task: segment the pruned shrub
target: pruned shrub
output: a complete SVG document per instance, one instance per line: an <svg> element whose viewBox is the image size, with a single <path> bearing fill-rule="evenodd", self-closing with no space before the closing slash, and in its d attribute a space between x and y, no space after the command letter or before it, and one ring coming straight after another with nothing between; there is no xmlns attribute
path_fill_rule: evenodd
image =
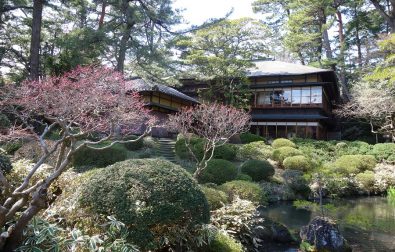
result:
<svg viewBox="0 0 395 252"><path fill-rule="evenodd" d="M373 171L365 171L365 172L357 174L355 177L355 181L356 181L359 188L366 192L372 192L374 191L375 179L375 175Z"/></svg>
<svg viewBox="0 0 395 252"><path fill-rule="evenodd" d="M155 249L159 248L161 239L167 239L171 245L178 241L177 233L181 232L192 231L196 224L209 223L209 207L206 199L202 191L189 173L179 166L167 161L159 159L138 159L119 162L106 168L97 170L91 177L87 183L83 185L82 192L79 200L82 207L86 207L97 214L106 215L112 215L129 227L130 239L143 250Z"/></svg>
<svg viewBox="0 0 395 252"><path fill-rule="evenodd" d="M283 174L282 175L283 178L285 183L295 192L303 195L306 196L309 194L310 190L308 183L304 177L303 176L303 172L296 170L285 170Z"/></svg>
<svg viewBox="0 0 395 252"><path fill-rule="evenodd" d="M143 146L143 140L141 139L137 140L139 141L128 142L123 144L127 150L133 151L141 149ZM123 140L135 140L139 137L137 136L132 135L124 138Z"/></svg>
<svg viewBox="0 0 395 252"><path fill-rule="evenodd" d="M231 144L225 144L216 148L215 147L214 155L213 157L217 159L234 160L236 156L237 151L237 147Z"/></svg>
<svg viewBox="0 0 395 252"><path fill-rule="evenodd" d="M208 249L209 252L242 252L243 250L241 243L240 243L228 235L222 232L217 232L217 233L214 238L210 243Z"/></svg>
<svg viewBox="0 0 395 252"><path fill-rule="evenodd" d="M362 172L366 170L373 170L377 162L373 155L344 155L337 159L333 164L335 171L348 175L351 174L356 174Z"/></svg>
<svg viewBox="0 0 395 252"><path fill-rule="evenodd" d="M248 200L256 203L260 203L262 204L266 203L266 196L259 184L252 182L247 181L235 180L236 181L231 181L226 183L221 186L220 185L220 189L224 191L229 196L231 200L234 200L236 196L242 199Z"/></svg>
<svg viewBox="0 0 395 252"><path fill-rule="evenodd" d="M272 158L273 149L270 145L266 145L263 141L257 141L259 142L254 142L247 144L242 145L239 149L237 153L237 159L240 160L256 159L257 160L265 160L271 158Z"/></svg>
<svg viewBox="0 0 395 252"><path fill-rule="evenodd" d="M198 179L199 183L214 183L218 185L222 184L228 181L234 180L236 178L238 171L237 167L231 162L226 160L218 159L213 159L209 161L207 166L199 176Z"/></svg>
<svg viewBox="0 0 395 252"><path fill-rule="evenodd" d="M251 181L253 181L252 177L246 174L241 173L239 174L238 174L235 180Z"/></svg>
<svg viewBox="0 0 395 252"><path fill-rule="evenodd" d="M240 139L243 144L247 144L253 142L262 141L266 141L264 140L266 139L261 136L255 134L249 133L251 132L248 132L240 134Z"/></svg>
<svg viewBox="0 0 395 252"><path fill-rule="evenodd" d="M210 209L211 210L215 210L223 206L223 205L228 203L228 196L223 191L216 189L212 187L205 186L201 186L201 189L205 195L209 205Z"/></svg>
<svg viewBox="0 0 395 252"><path fill-rule="evenodd" d="M23 141L21 140L13 140L15 141L10 141L1 146L2 150L3 148L5 152L10 155L14 155L14 153L22 147L23 143Z"/></svg>
<svg viewBox="0 0 395 252"><path fill-rule="evenodd" d="M296 155L298 156L293 156L285 158L283 162L283 165L285 169L299 170L304 172L309 171L312 167L313 166L311 160L306 157L302 155Z"/></svg>
<svg viewBox="0 0 395 252"><path fill-rule="evenodd" d="M375 144L372 148L372 150L368 153L372 155L373 155L380 161L384 160L391 161L395 161L395 159L393 160L389 160L392 159L389 157L394 156L392 157L393 159L395 156L395 143L378 143L380 144Z"/></svg>
<svg viewBox="0 0 395 252"><path fill-rule="evenodd" d="M14 155L15 159L27 159L36 162L40 159L43 154L43 151L38 141L28 141L30 142L23 143L23 145L15 151ZM55 165L57 160L56 158L59 152L59 147L55 152L46 159L45 163L50 165L53 166ZM49 148L53 147L55 145L55 141L47 139L45 142Z"/></svg>
<svg viewBox="0 0 395 252"><path fill-rule="evenodd" d="M5 155L1 153L0 154L0 169L5 173L7 173L11 171L12 167L11 161L10 161L9 157L8 157Z"/></svg>
<svg viewBox="0 0 395 252"><path fill-rule="evenodd" d="M294 143L290 140L283 138L278 138L273 141L272 146L275 150L276 149L283 147L291 147L296 148L296 144Z"/></svg>
<svg viewBox="0 0 395 252"><path fill-rule="evenodd" d="M275 172L274 168L268 161L264 160L249 160L245 162L244 162L241 167L241 172L242 172L250 176L254 182L255 181L267 180L272 176L273 176Z"/></svg>
<svg viewBox="0 0 395 252"><path fill-rule="evenodd" d="M230 144L225 144L215 148L213 157L217 159L234 160L236 156L237 148ZM193 159L193 156L187 146L186 146L184 138L180 138L176 143L175 148L176 155L181 159ZM203 159L204 140L200 138L192 138L189 146L195 156L199 160Z"/></svg>
<svg viewBox="0 0 395 252"><path fill-rule="evenodd" d="M111 147L101 150L97 150L85 147L76 152L73 157L72 163L74 167L83 166L87 166L104 167L115 163L127 159L127 149L121 144L116 144Z"/></svg>
<svg viewBox="0 0 395 252"><path fill-rule="evenodd" d="M273 159L281 163L288 157L303 155L303 153L299 150L292 147L282 147L275 149L273 152Z"/></svg>

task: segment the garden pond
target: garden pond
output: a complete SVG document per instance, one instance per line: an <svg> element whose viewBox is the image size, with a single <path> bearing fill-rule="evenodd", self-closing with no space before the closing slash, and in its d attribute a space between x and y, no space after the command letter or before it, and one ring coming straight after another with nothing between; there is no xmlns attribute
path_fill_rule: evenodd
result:
<svg viewBox="0 0 395 252"><path fill-rule="evenodd" d="M325 202L328 206L325 215L334 218L337 222L341 232L351 246L354 252L367 251L395 251L395 206L394 202L390 202L384 197L363 197L359 198L338 199ZM279 202L271 205L261 210L264 216L268 217L287 226L291 232L295 237L299 237L299 231L301 227L307 225L312 218L321 214L321 211L316 210L296 208L292 202ZM271 248L271 251L297 251L297 248L285 247L280 247L276 248Z"/></svg>

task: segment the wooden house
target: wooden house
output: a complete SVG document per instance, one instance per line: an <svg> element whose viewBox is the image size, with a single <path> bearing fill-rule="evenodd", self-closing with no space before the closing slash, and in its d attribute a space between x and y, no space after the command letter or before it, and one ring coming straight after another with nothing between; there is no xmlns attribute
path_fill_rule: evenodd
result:
<svg viewBox="0 0 395 252"><path fill-rule="evenodd" d="M147 107L151 109L151 113L157 117L161 122L165 122L167 119L167 115L178 112L181 107L192 106L199 103L196 99L192 98L173 88L165 85L141 79L142 78L133 78L127 82L128 88L130 91L137 92L141 95L144 100ZM171 135L165 128L155 128L152 132L152 136L163 137L167 137Z"/></svg>
<svg viewBox="0 0 395 252"><path fill-rule="evenodd" d="M334 105L338 102L340 98L336 75L334 71L329 69L323 69L307 66L277 61L255 61L255 67L251 68L247 74L252 95L251 102L251 114L252 118L251 127L251 132L269 138L287 137L288 138L295 137L321 139L328 139L339 138L339 133L337 129L337 122L333 112ZM197 97L197 91L201 88L207 88L207 84L191 79L182 80L184 85L181 91L193 97Z"/></svg>

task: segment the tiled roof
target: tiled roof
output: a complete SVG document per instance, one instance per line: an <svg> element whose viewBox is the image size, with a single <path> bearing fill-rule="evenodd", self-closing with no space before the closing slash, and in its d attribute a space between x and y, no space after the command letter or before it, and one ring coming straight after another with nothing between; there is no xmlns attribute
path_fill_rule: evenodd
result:
<svg viewBox="0 0 395 252"><path fill-rule="evenodd" d="M163 93L171 96L181 98L179 99L187 100L194 103L198 103L199 102L195 99L182 93L175 89L165 85L149 81L144 80L140 78L136 78L131 80L130 79L127 83L128 87L131 91L143 92L141 91L155 91Z"/></svg>
<svg viewBox="0 0 395 252"><path fill-rule="evenodd" d="M261 76L267 76L290 75L297 75L317 73L326 72L334 72L330 69L324 69L308 66L297 64L278 61L256 61L253 63L257 66L250 68L246 75L250 77Z"/></svg>

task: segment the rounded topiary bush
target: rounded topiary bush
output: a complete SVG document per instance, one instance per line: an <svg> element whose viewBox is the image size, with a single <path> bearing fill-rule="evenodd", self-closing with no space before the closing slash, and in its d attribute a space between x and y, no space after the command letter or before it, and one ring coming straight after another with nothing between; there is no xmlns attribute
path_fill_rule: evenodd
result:
<svg viewBox="0 0 395 252"><path fill-rule="evenodd" d="M237 151L236 147L230 144L225 144L215 148L213 157L217 159L234 160L236 156ZM176 155L181 159L193 159L193 157L185 143L184 138L179 138L176 143L175 148ZM199 160L203 159L204 149L204 139L198 138L192 138L190 142L189 146L195 156Z"/></svg>
<svg viewBox="0 0 395 252"><path fill-rule="evenodd" d="M215 148L214 155L213 157L216 159L234 160L236 156L237 151L237 147L231 144L226 144Z"/></svg>
<svg viewBox="0 0 395 252"><path fill-rule="evenodd" d="M239 174L238 174L235 180L251 181L253 181L252 177L246 174L241 173Z"/></svg>
<svg viewBox="0 0 395 252"><path fill-rule="evenodd" d="M395 156L395 143L378 143L380 144L375 144L372 148L372 149L369 153L369 154L373 155L378 159L376 160L383 161L381 160L394 161L389 157L394 156Z"/></svg>
<svg viewBox="0 0 395 252"><path fill-rule="evenodd" d="M142 139L138 139L140 140L126 143L123 144L127 150L133 151L141 149L143 146L143 141ZM139 137L138 136L131 135L131 136L126 137L122 140L135 140Z"/></svg>
<svg viewBox="0 0 395 252"><path fill-rule="evenodd" d="M285 170L282 176L284 180L285 184L286 184L296 193L303 194L301 195L306 196L310 193L310 189L306 180L303 176L303 172L296 170Z"/></svg>
<svg viewBox="0 0 395 252"><path fill-rule="evenodd" d="M247 144L242 145L238 150L237 155L237 159L240 160L256 159L257 160L265 160L271 158L272 158L273 149L270 145L266 145L263 141L257 141L259 142L254 142Z"/></svg>
<svg viewBox="0 0 395 252"><path fill-rule="evenodd" d="M276 149L283 147L291 147L296 148L296 144L294 143L290 140L283 138L278 138L273 141L272 146L275 150Z"/></svg>
<svg viewBox="0 0 395 252"><path fill-rule="evenodd" d="M257 181L266 180L272 176L273 176L275 172L274 168L268 161L264 160L249 160L245 162L244 162L241 167L241 172L245 173L251 177L253 181Z"/></svg>
<svg viewBox="0 0 395 252"><path fill-rule="evenodd" d="M181 159L193 159L193 157L188 148L186 145L184 137L180 137L176 142L175 147L175 151L177 156ZM203 139L197 138L192 138L190 141L189 147L197 158L200 159L203 157L203 143L204 145Z"/></svg>
<svg viewBox="0 0 395 252"><path fill-rule="evenodd" d="M5 155L1 153L0 154L0 169L5 173L7 173L11 171L12 167L12 165L10 159Z"/></svg>
<svg viewBox="0 0 395 252"><path fill-rule="evenodd" d="M127 149L121 144L116 144L109 148L101 150L97 150L85 147L76 152L73 157L72 163L74 167L87 166L104 167L115 163L127 159Z"/></svg>
<svg viewBox="0 0 395 252"><path fill-rule="evenodd" d="M86 207L95 213L107 216L112 215L118 220L126 224L129 228L131 242L137 245L144 250L154 249L158 248L158 242L166 237L172 245L179 237L172 237L180 230L187 231L193 231L195 224L208 223L209 219L209 207L205 196L189 173L179 166L165 160L157 159L135 159L117 163L104 169L97 170L83 186L79 201L82 207Z"/></svg>
<svg viewBox="0 0 395 252"><path fill-rule="evenodd" d="M355 181L357 182L359 188L360 188L364 191L368 192L372 192L374 191L375 179L375 175L373 171L365 171L365 172L357 174L355 177Z"/></svg>
<svg viewBox="0 0 395 252"><path fill-rule="evenodd" d="M218 185L222 184L228 181L234 180L236 178L238 171L237 167L231 162L226 160L218 159L213 159L209 161L207 166L203 171L198 178L199 183L214 183Z"/></svg>
<svg viewBox="0 0 395 252"><path fill-rule="evenodd" d="M217 232L217 233L214 238L210 243L208 249L209 252L242 252L243 248L241 244L231 237L221 232Z"/></svg>
<svg viewBox="0 0 395 252"><path fill-rule="evenodd" d="M205 186L201 186L201 189L205 195L211 210L215 210L222 207L223 205L228 203L228 197L225 192L219 190L211 187Z"/></svg>
<svg viewBox="0 0 395 252"><path fill-rule="evenodd" d="M334 167L335 171L348 175L351 174L356 174L362 172L366 170L373 170L377 163L375 157L371 155L344 155L337 159L334 163Z"/></svg>
<svg viewBox="0 0 395 252"><path fill-rule="evenodd" d="M266 141L264 140L266 139L261 136L255 134L249 133L251 132L248 132L240 134L240 139L243 144L246 144L259 141Z"/></svg>
<svg viewBox="0 0 395 252"><path fill-rule="evenodd" d="M302 155L296 155L298 156L293 156L285 158L283 162L283 165L285 169L299 170L303 171L307 171L311 169L312 168L312 164L311 160L306 157Z"/></svg>
<svg viewBox="0 0 395 252"><path fill-rule="evenodd" d="M224 184L220 186L220 189L226 193L232 201L237 195L240 199L243 199L263 204L266 203L266 196L264 193L262 188L256 183L247 181L235 180L236 181L231 181Z"/></svg>
<svg viewBox="0 0 395 252"><path fill-rule="evenodd" d="M303 155L303 153L299 150L292 147L282 147L275 149L273 152L273 159L281 163L288 157Z"/></svg>

